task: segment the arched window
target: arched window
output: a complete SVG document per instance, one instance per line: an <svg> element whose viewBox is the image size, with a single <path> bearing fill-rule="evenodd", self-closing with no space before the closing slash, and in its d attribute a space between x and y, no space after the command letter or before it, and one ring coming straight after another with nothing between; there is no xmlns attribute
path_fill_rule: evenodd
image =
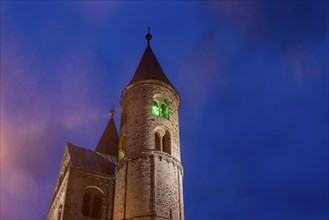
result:
<svg viewBox="0 0 329 220"><path fill-rule="evenodd" d="M90 208L91 204L90 206L91 202L91 195L89 193L85 193L83 197L82 215L83 214L85 216L90 216L90 212L91 210L90 211L91 206Z"/></svg>
<svg viewBox="0 0 329 220"><path fill-rule="evenodd" d="M94 198L93 203L91 217L96 218L101 218L101 214L102 200L101 196L97 195Z"/></svg>
<svg viewBox="0 0 329 220"><path fill-rule="evenodd" d="M163 151L169 154L171 154L171 139L170 134L167 130L165 133L165 134L162 139L162 145Z"/></svg>
<svg viewBox="0 0 329 220"><path fill-rule="evenodd" d="M158 94L154 96L152 108L152 115L155 116L161 117L167 119L169 119L169 103L167 99L162 99L164 98L160 95Z"/></svg>
<svg viewBox="0 0 329 220"><path fill-rule="evenodd" d="M160 136L158 132L156 132L155 135L155 150L160 151L161 151L161 141Z"/></svg>
<svg viewBox="0 0 329 220"><path fill-rule="evenodd" d="M83 197L82 212L83 216L85 216L95 218L101 218L102 216L102 192L99 190L93 187L85 190L85 193Z"/></svg>
<svg viewBox="0 0 329 220"><path fill-rule="evenodd" d="M160 101L159 103L158 99L155 98L152 106L152 115L155 116L160 116L161 109L160 106Z"/></svg>
<svg viewBox="0 0 329 220"><path fill-rule="evenodd" d="M125 124L127 120L127 115L126 106L124 106L122 111L121 116L120 127L122 128Z"/></svg>
<svg viewBox="0 0 329 220"><path fill-rule="evenodd" d="M164 118L169 119L169 104L167 100L165 98L164 101L161 106L161 114L162 112L161 116Z"/></svg>

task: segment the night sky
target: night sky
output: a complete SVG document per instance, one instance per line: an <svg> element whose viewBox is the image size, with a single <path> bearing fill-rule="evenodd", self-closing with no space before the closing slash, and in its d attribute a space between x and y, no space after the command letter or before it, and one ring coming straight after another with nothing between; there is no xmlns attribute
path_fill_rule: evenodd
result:
<svg viewBox="0 0 329 220"><path fill-rule="evenodd" d="M182 162L184 167L184 185L185 219L262 220L317 220L329 218L328 184L328 38L329 3L324 1L171 1L158 3L125 1L2 1L1 7L1 219L45 219L50 203L66 141L93 150L109 119L108 113L114 103L118 113L115 118L118 126L121 109L119 105L120 94L131 80L147 44L144 37L150 25L153 37L151 45L165 73L180 94L181 102L179 112Z"/></svg>

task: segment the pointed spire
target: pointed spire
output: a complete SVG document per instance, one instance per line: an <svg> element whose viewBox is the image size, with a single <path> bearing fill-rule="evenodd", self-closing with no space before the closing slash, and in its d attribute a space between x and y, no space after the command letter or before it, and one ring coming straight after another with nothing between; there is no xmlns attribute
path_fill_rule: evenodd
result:
<svg viewBox="0 0 329 220"><path fill-rule="evenodd" d="M119 136L117 131L114 119L114 117L115 113L114 104L110 112L110 119L98 143L96 149L96 151L117 157L118 155Z"/></svg>
<svg viewBox="0 0 329 220"><path fill-rule="evenodd" d="M175 90L175 89L164 73L153 51L150 46L150 40L152 39L152 35L150 34L150 30L148 27L148 32L145 37L148 42L148 44L140 61L140 62L132 79L128 85L130 85L138 81L147 80L156 80L161 81L168 84Z"/></svg>

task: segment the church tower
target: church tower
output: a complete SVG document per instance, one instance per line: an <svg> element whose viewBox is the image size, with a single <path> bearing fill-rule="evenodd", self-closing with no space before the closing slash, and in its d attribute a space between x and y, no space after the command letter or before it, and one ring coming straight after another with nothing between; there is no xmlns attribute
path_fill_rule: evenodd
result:
<svg viewBox="0 0 329 220"><path fill-rule="evenodd" d="M90 220L94 219L103 220L184 220L182 183L183 169L181 162L178 117L178 109L180 102L180 98L176 90L164 73L150 46L151 34L146 34L147 46L135 73L131 81L121 94L120 103L122 110L119 135L114 120L115 111L114 106L110 113L110 119L95 149L91 150L68 143L65 148L57 180L46 220Z"/></svg>
<svg viewBox="0 0 329 220"><path fill-rule="evenodd" d="M116 179L113 220L120 220L133 219L144 220L160 220L165 219L184 220L182 183L183 169L181 162L180 149L178 110L180 99L179 95L164 73L151 48L150 43L152 36L149 32L146 36L147 44L144 54L131 81L121 94L120 104L122 108L119 138L119 161L116 167Z"/></svg>

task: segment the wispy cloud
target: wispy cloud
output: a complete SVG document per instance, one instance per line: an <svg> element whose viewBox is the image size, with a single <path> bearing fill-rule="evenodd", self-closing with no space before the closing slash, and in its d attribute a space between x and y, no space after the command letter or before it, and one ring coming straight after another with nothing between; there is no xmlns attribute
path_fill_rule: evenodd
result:
<svg viewBox="0 0 329 220"><path fill-rule="evenodd" d="M98 108L94 103L92 91L97 87L92 80L93 74L99 70L92 62L91 58L80 50L72 50L67 54L63 54L62 58L56 62L44 65L43 58L35 55L29 46L24 46L20 41L7 39L2 49L2 53L6 55L2 60L1 79L1 180L1 219L20 219L35 218L35 212L45 213L49 205L45 202L42 206L38 205L40 199L46 197L40 193L47 189L49 198L54 184L43 179L49 174L49 170L52 170L52 177L57 172L53 163L60 157L68 137L64 132L69 133L69 131L78 129L86 124L104 117L104 111ZM27 208L27 203L33 204L36 210L32 211ZM87 132L93 134L94 126L90 125ZM13 210L18 205L22 207L20 213Z"/></svg>

